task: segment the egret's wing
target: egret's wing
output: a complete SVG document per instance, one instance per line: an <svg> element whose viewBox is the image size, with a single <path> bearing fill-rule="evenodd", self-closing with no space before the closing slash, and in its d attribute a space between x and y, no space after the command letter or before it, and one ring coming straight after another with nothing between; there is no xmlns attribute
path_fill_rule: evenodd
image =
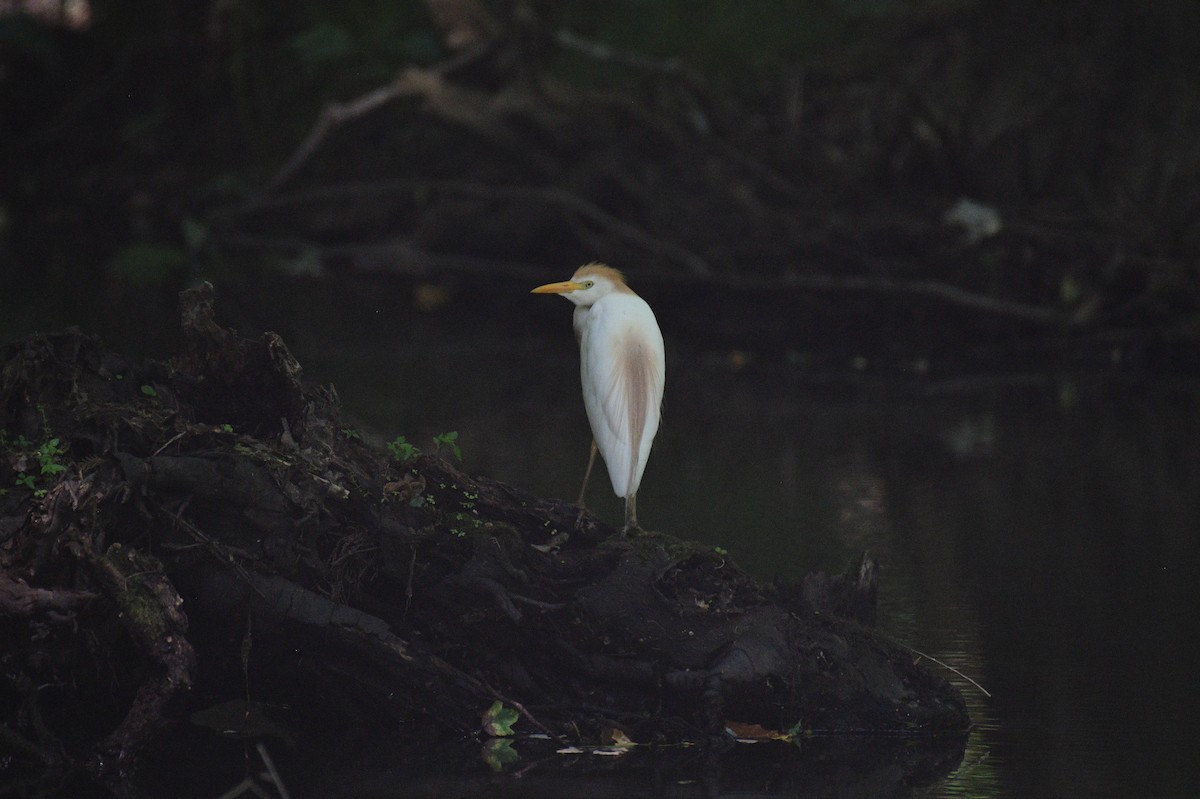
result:
<svg viewBox="0 0 1200 799"><path fill-rule="evenodd" d="M581 372L585 405L597 445L606 463L615 494L627 498L636 493L660 419L660 410L665 378L665 361L662 337L649 305L635 295L615 295L595 304L588 315L581 337Z"/></svg>

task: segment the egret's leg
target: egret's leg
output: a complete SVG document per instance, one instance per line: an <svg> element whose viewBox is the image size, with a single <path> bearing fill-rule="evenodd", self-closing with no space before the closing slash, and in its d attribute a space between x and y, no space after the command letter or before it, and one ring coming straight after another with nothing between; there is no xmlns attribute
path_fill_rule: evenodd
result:
<svg viewBox="0 0 1200 799"><path fill-rule="evenodd" d="M625 507L625 523L622 532L623 534L633 529L639 529L636 517L636 493L626 498Z"/></svg>
<svg viewBox="0 0 1200 799"><path fill-rule="evenodd" d="M594 464L597 452L597 446L594 438L591 443L589 458L583 482L576 505L583 506L585 498L587 487Z"/></svg>

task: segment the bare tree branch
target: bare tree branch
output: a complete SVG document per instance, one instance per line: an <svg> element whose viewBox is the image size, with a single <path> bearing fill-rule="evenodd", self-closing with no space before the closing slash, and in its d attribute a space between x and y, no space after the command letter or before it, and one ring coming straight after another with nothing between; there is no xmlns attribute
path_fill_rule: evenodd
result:
<svg viewBox="0 0 1200 799"><path fill-rule="evenodd" d="M656 236L612 215L589 201L563 189L552 187L507 187L452 180L394 180L382 182L341 184L316 188L258 200L235 210L235 214L289 207L313 201L336 199L382 193L412 192L418 190L429 190L485 200L532 202L556 207L580 217L596 225L615 238L658 256L670 259L686 266L692 275L708 275L712 270L706 260L683 246Z"/></svg>
<svg viewBox="0 0 1200 799"><path fill-rule="evenodd" d="M698 276L656 272L638 276L639 282L661 285L675 285L699 280L703 285L722 287L748 293L778 293L782 291L893 295L936 299L952 306L1033 324L1063 326L1071 325L1070 317L1058 309L1012 301L974 292L937 281L909 280L872 276L841 276L817 274L788 275L783 277L739 276L713 272ZM355 260L360 271L381 271L424 277L439 272L491 276L527 282L544 275L544 269L537 265L428 251L404 242L328 246L291 237L234 236L226 240L229 245L256 250L311 251L325 258L349 258Z"/></svg>
<svg viewBox="0 0 1200 799"><path fill-rule="evenodd" d="M413 68L405 69L395 81L366 93L346 103L336 103L325 106L314 126L304 140L277 171L267 184L269 190L274 190L291 179L319 148L331 132L344 123L359 118L392 101L407 96L421 96L426 92L430 77L443 77L477 61L491 50L492 42L482 42L427 70Z"/></svg>

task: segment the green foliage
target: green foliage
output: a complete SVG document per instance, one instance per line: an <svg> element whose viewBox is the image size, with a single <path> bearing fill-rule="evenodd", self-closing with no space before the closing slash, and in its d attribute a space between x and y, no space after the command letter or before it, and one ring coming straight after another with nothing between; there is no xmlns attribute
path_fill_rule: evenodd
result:
<svg viewBox="0 0 1200 799"><path fill-rule="evenodd" d="M66 467L59 459L66 451L65 446L61 445L59 438L55 437L43 442L34 452L39 461L40 475L56 475L65 471Z"/></svg>
<svg viewBox="0 0 1200 799"><path fill-rule="evenodd" d="M65 471L67 467L62 458L67 452L67 448L58 437L49 437L36 444L22 435L12 440L0 432L0 449L16 454L16 463L14 485L34 492L37 497L45 496L46 487L40 482L41 478L57 476ZM0 489L0 493L7 493L7 489ZM44 429L49 436L49 429L47 425Z"/></svg>
<svg viewBox="0 0 1200 799"><path fill-rule="evenodd" d="M514 733L512 727L519 718L519 714L515 709L505 706L501 701L497 700L484 713L482 717L482 724L485 734L496 737L512 736Z"/></svg>
<svg viewBox="0 0 1200 799"><path fill-rule="evenodd" d="M462 457L461 450L457 443L458 435L458 431L450 431L434 436L435 450L439 450L441 446L446 446L461 463Z"/></svg>
<svg viewBox="0 0 1200 799"><path fill-rule="evenodd" d="M152 386L147 384L143 384L140 388L142 394L148 397L157 397L157 393L156 389Z"/></svg>
<svg viewBox="0 0 1200 799"><path fill-rule="evenodd" d="M421 450L407 441L406 437L398 436L393 440L385 445L389 452L397 461L403 463L421 454ZM450 431L433 436L434 450L439 452L442 447L446 447L458 460L462 460L461 449L457 443L458 431Z"/></svg>
<svg viewBox="0 0 1200 799"><path fill-rule="evenodd" d="M392 441L387 443L386 447L393 457L398 461L402 463L407 461L419 455L421 451L416 447L409 443L404 436L398 436Z"/></svg>

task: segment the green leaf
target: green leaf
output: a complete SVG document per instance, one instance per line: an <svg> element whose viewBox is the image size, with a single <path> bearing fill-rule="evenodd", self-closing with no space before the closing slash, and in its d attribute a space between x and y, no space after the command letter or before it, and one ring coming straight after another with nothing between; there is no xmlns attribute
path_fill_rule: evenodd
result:
<svg viewBox="0 0 1200 799"><path fill-rule="evenodd" d="M404 462L420 454L420 450L408 442L404 436L398 436L393 441L388 443L386 447L392 456L400 462Z"/></svg>
<svg viewBox="0 0 1200 799"><path fill-rule="evenodd" d="M504 705L501 701L496 700L482 716L484 732L490 736L500 737L513 735L512 727L520 716L517 711Z"/></svg>
<svg viewBox="0 0 1200 799"><path fill-rule="evenodd" d="M157 392L152 385L144 384L140 387L141 393L149 397L157 397Z"/></svg>
<svg viewBox="0 0 1200 799"><path fill-rule="evenodd" d="M461 462L462 458L461 450L457 443L458 435L458 431L450 431L434 436L435 448L439 448L444 445L449 448L456 458Z"/></svg>

